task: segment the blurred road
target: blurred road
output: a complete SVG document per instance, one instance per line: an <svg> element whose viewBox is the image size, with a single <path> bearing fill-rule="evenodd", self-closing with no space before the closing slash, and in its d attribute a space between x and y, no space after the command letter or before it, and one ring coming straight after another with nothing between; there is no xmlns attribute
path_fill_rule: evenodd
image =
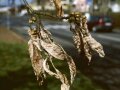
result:
<svg viewBox="0 0 120 90"><path fill-rule="evenodd" d="M111 33L91 33L94 38L101 43L104 47L105 52L106 54L105 58L101 59L97 57L93 57L93 62L91 64L90 68L91 70L89 72L87 71L92 78L93 80L103 83L103 86L110 90L113 90L111 89L110 89L112 85L108 85L112 83L107 82L108 79L109 82L109 78L108 77L114 77L112 76L108 76L107 78L103 75L111 75L111 72L109 72L113 69L118 69L118 70L119 71L115 72L117 76L119 75L120 77L120 30L116 30L118 31L114 31ZM53 38L54 38L56 42L60 43L66 50L69 53L75 58L77 56L75 48L74 49L72 38L72 34L69 30L69 24L64 22L65 23L61 22L47 21L43 21L43 25L44 24L46 29L51 30L49 31L53 34ZM27 40L29 39L29 37L27 33L28 27L28 21L27 23L28 18L24 16L25 17L12 17L0 16L0 25L7 26L5 27L10 26L11 30L19 34ZM105 79L100 79L101 74ZM100 70L94 70L94 67L98 68ZM115 82L114 80L114 83L120 83L120 82ZM112 89L115 90L120 90L115 87L117 89ZM113 68L111 70L110 66L111 67ZM118 77L115 76L117 79ZM78 62L78 60L75 61ZM107 67L109 67L109 68L105 68ZM107 69L108 72L106 72ZM77 59L79 59L78 57ZM95 58L95 62L94 60ZM101 69L101 73L100 71ZM114 71L116 70L112 70ZM99 68L100 67L102 68ZM104 70L105 69L105 72ZM98 71L100 72L97 72Z"/></svg>
<svg viewBox="0 0 120 90"><path fill-rule="evenodd" d="M56 42L58 42L64 46L64 47L69 48L74 48L72 40L72 34L69 30L69 24L64 22L47 21L46 21L47 20L43 21L43 23L46 29L50 30L54 37ZM118 52L120 51L120 29L119 31L117 30L119 32L114 31L111 33L91 33L94 38L96 39L103 45L107 52L105 53L110 53L110 55L113 54L112 57L114 59L120 59L120 57L119 53L114 53L114 50L111 49L115 49L119 51ZM21 35L27 40L29 39L27 32L27 30L29 29L28 25L29 27L28 21L28 17L24 16L25 17L16 17L12 16L10 17L4 16L0 16L0 25L1 25L12 28L13 31ZM107 56L110 57L112 56Z"/></svg>
<svg viewBox="0 0 120 90"><path fill-rule="evenodd" d="M63 44L66 42L66 46L69 46L71 42L70 37L71 39L72 34L69 30L69 25L70 24L61 22L47 21L42 22L44 23L46 29L50 30L53 34L55 34L56 39L61 39L59 38L63 39L62 42L65 41ZM29 24L27 23L28 17L24 16L25 17L16 17L12 16L8 18L7 16L0 16L0 25L3 25L7 27L8 26L8 27L12 28L17 29L16 32L23 34L23 36L27 37L25 35L27 34L26 31L28 28ZM119 44L120 46L120 30L117 32L113 31L112 33L91 33L93 37L94 37L104 45L106 45L116 48L120 49ZM7 25L9 24L9 26Z"/></svg>
<svg viewBox="0 0 120 90"><path fill-rule="evenodd" d="M65 41L67 42L71 39L68 38L72 36L72 32L71 34L69 30L69 25L66 23L61 22L47 21L42 22L44 23L46 29L50 30L51 32L56 34L56 37L61 36L59 39L65 37L64 39L68 39L66 38L70 39ZM28 26L28 22L27 24L28 17L24 16L25 17L16 17L12 16L10 17L4 16L0 16L0 25L5 25L7 27L9 23L9 27L12 28L16 28L21 29L23 30L17 30L20 31L19 33L27 34L25 30L29 28L27 28ZM111 47L119 48L120 50L119 44L120 46L120 30L117 32L115 32L115 31L111 33L92 33L92 36L99 40L100 42L106 45L111 45Z"/></svg>
<svg viewBox="0 0 120 90"><path fill-rule="evenodd" d="M53 35L55 39L55 41L56 41L63 45L63 46L68 48L69 46L70 48L73 47L72 38L72 34L69 30L69 24L64 22L65 23L61 22L47 21L43 21L44 25L46 29L50 30ZM3 15L5 16L0 16L0 25L6 26L7 27L14 28L11 30L13 30L24 37L24 38L28 40L28 36L27 31L29 29L28 26L29 26L28 21L28 17L24 16L25 17L18 17L10 16L10 17ZM109 51L109 49L111 50L112 48L116 49L120 51L120 30L117 32L113 31L112 33L91 33L93 37L103 44L106 47L104 48L108 48L108 52L106 53L110 52L114 54L114 51ZM115 58L117 59L120 59L120 58L119 54L116 53L115 57L117 54L119 58Z"/></svg>

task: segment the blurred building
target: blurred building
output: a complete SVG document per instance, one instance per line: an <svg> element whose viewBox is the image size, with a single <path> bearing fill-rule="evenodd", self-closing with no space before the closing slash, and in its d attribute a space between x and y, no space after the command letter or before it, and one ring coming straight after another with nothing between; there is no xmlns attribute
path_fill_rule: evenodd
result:
<svg viewBox="0 0 120 90"><path fill-rule="evenodd" d="M69 9L70 1L71 0L61 0L61 4L62 4L64 10L68 10ZM48 1L45 5L45 9L48 10L55 10L55 7L53 3L51 3Z"/></svg>
<svg viewBox="0 0 120 90"><path fill-rule="evenodd" d="M72 0L74 6L73 9L75 11L85 12L96 13L94 12L99 13L107 13L111 12L115 13L115 12L119 13L120 11L120 0Z"/></svg>
<svg viewBox="0 0 120 90"><path fill-rule="evenodd" d="M8 13L8 12L13 15L17 15L19 13L24 9L25 9L25 6L23 0L0 0L0 13ZM30 2L31 4L32 0L27 0L29 4ZM27 12L26 11L26 13L27 13Z"/></svg>
<svg viewBox="0 0 120 90"><path fill-rule="evenodd" d="M93 6L91 7L91 11L96 12L104 13L111 12L120 12L120 0L93 0Z"/></svg>
<svg viewBox="0 0 120 90"><path fill-rule="evenodd" d="M39 6L39 9L51 10L55 10L55 6L54 6L53 2L50 2L50 0L34 0L32 4L33 7L37 7L38 8ZM70 2L72 0L61 0L62 6L63 4L63 9L66 10L70 9L69 8ZM51 0L51 1L52 1L52 0Z"/></svg>
<svg viewBox="0 0 120 90"><path fill-rule="evenodd" d="M120 0L111 0L111 1L108 6L109 6L110 10L115 13L119 13L120 11Z"/></svg>
<svg viewBox="0 0 120 90"><path fill-rule="evenodd" d="M93 1L94 0L73 0L73 4L74 8L73 9L74 11L85 12L89 12L90 7Z"/></svg>

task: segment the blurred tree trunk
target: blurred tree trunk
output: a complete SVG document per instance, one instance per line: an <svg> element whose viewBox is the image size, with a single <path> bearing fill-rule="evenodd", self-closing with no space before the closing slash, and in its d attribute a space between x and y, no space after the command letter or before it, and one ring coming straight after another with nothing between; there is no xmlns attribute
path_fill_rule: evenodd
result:
<svg viewBox="0 0 120 90"><path fill-rule="evenodd" d="M17 12L18 11L15 4L16 4L15 1L17 0L8 0L9 5L12 7L10 11L11 11L11 14L15 15Z"/></svg>
<svg viewBox="0 0 120 90"><path fill-rule="evenodd" d="M15 0L8 0L11 1L11 5L14 6L15 6Z"/></svg>
<svg viewBox="0 0 120 90"><path fill-rule="evenodd" d="M43 5L48 1L50 0L36 0L36 2L38 5L42 4L40 5L44 4Z"/></svg>
<svg viewBox="0 0 120 90"><path fill-rule="evenodd" d="M39 4L40 6L40 2L44 0L36 0L38 6Z"/></svg>
<svg viewBox="0 0 120 90"><path fill-rule="evenodd" d="M37 4L37 5L41 5L42 6L42 10L44 10L45 4L47 1L50 1L48 0L35 0Z"/></svg>

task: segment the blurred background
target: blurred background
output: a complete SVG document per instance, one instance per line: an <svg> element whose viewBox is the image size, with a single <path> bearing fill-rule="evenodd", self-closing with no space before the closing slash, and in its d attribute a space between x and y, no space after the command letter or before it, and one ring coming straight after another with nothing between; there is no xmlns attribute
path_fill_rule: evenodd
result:
<svg viewBox="0 0 120 90"><path fill-rule="evenodd" d="M120 0L61 0L62 2L63 8L65 12L65 15L69 15L67 14L74 11L79 11L85 14L88 20L88 22L87 22L89 30L93 37L103 45L106 54L105 58L101 58L97 55L95 54L92 59L92 61L89 66L87 63L86 65L86 61L84 57L78 55L76 50L74 47L72 39L72 34L69 29L70 27L68 22L63 22L57 21L53 19L48 19L44 17L42 17L42 21L46 29L50 31L52 34L55 41L64 47L64 48L67 52L69 54L73 57L75 62L77 66L77 75L73 85L70 90L120 90ZM0 0L0 90L60 90L60 82L54 78L50 77L49 77L45 81L44 85L43 86L39 86L31 66L31 62L29 57L28 50L27 42L29 38L27 31L29 28L28 19L29 17L25 8L26 7L23 1L21 0ZM34 10L38 10L44 12L48 12L54 15L55 15L55 9L54 5L49 1L51 0L27 0L30 5ZM62 70L60 71L66 72L67 70L65 64L60 62L53 62Z"/></svg>

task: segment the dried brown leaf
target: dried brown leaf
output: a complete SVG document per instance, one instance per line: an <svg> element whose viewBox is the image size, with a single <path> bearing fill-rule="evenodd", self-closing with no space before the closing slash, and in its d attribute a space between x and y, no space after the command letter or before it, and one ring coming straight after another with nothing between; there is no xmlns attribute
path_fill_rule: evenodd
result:
<svg viewBox="0 0 120 90"><path fill-rule="evenodd" d="M35 45L34 45L32 40L29 40L28 44L29 48L29 51L31 60L32 66L34 70L34 72L37 77L37 79L40 83L41 85L43 82L44 77L45 79L45 73L44 72L43 65L42 65L44 60L43 59L40 53L40 52Z"/></svg>
<svg viewBox="0 0 120 90"><path fill-rule="evenodd" d="M40 34L33 35L35 34L31 31L30 33L29 31L31 38L29 41L29 50L32 63L33 68L37 77L38 78L39 78L47 72L50 75L55 77L61 81L62 82L61 86L61 90L69 90L70 86L70 84L72 84L76 74L76 67L74 62L72 58L68 55L67 54L64 50L60 45L56 44L55 43L51 37L51 33L49 31L42 29L41 30L39 33ZM60 60L66 60L68 64L70 71L71 76L71 80L67 80L69 79L55 67L52 61L52 59L53 57ZM54 72L50 70L48 62L50 61L52 65L56 72ZM45 53L46 57L45 55L43 58L42 53ZM41 35L42 36L37 36L37 35ZM42 78L44 78L43 76ZM43 82L42 80L41 82Z"/></svg>
<svg viewBox="0 0 120 90"><path fill-rule="evenodd" d="M79 53L84 52L85 56L87 57L90 62L93 54L93 51L96 51L99 55L100 57L104 57L105 56L102 45L93 38L89 32L87 26L86 21L87 23L86 17L85 16L81 16L79 20L80 20L82 21L79 21L79 24L78 21L73 24L75 24L75 28L71 30L71 31L75 32L72 34L74 34L73 39L75 46L78 50Z"/></svg>

